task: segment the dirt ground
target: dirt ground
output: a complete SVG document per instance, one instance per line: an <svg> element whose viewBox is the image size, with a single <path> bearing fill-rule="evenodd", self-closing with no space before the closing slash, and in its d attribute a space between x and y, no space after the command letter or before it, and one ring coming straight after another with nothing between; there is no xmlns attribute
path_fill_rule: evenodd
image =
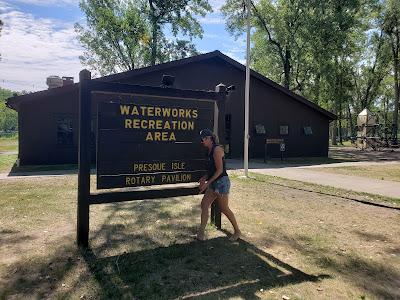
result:
<svg viewBox="0 0 400 300"><path fill-rule="evenodd" d="M177 198L167 200L143 201L91 206L90 251L80 251L75 247L76 197L76 176L65 176L45 180L39 178L1 181L0 193L0 299L50 298L95 299L185 299L197 297L204 299L281 299L285 296L292 299L400 299L400 211L363 204L340 197L302 190L298 182L295 188L283 187L278 179L270 180L266 177L258 177L256 181L232 178L231 208L236 213L244 238L238 243L230 243L224 233L208 226L208 241L198 242L193 239L199 219L200 196ZM232 231L228 221L223 216L223 229ZM291 182L282 180L286 186Z"/></svg>

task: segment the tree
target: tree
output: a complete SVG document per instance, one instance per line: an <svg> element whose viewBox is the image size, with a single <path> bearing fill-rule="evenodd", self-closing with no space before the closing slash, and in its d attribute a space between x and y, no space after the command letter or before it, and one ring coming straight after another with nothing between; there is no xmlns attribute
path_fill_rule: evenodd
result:
<svg viewBox="0 0 400 300"><path fill-rule="evenodd" d="M184 40L168 41L165 37L164 40L161 44L162 46L159 52L160 52L158 56L158 61L161 63L193 56L199 54L195 46L191 42Z"/></svg>
<svg viewBox="0 0 400 300"><path fill-rule="evenodd" d="M16 111L10 109L6 107L5 102L6 99L10 97L14 94L12 91L6 89L0 88L0 132L3 131L16 131L18 126L18 120Z"/></svg>
<svg viewBox="0 0 400 300"><path fill-rule="evenodd" d="M388 0L383 2L384 8L383 22L382 26L384 31L388 38L392 54L393 73L394 85L394 108L392 122L392 143L397 145L398 119L398 115L400 96L400 4L398 0Z"/></svg>
<svg viewBox="0 0 400 300"><path fill-rule="evenodd" d="M250 0L250 5L252 17L252 24L255 29L253 40L255 44L252 54L252 61L256 69L263 73L268 72L270 77L289 89L297 89L294 85L294 79L301 72L296 68L305 64L298 64L301 54L302 42L300 33L305 20L303 0L283 1L262 0L257 3L252 0ZM234 0L227 0L226 4L222 7L222 11L227 21L227 28L232 34L237 36L244 32L246 24L245 20L246 16L245 11L245 0L240 1Z"/></svg>
<svg viewBox="0 0 400 300"><path fill-rule="evenodd" d="M207 0L149 0L143 2L142 6L148 17L149 23L150 21L152 31L151 48L151 54L150 61L151 65L155 64L159 55L157 51L163 36L162 28L167 24L171 26L172 33L175 37L180 32L191 37L202 37L203 31L199 22L195 19L194 15L205 16L207 12L211 12L212 10Z"/></svg>
<svg viewBox="0 0 400 300"><path fill-rule="evenodd" d="M357 70L367 33L368 21L367 17L371 12L375 0L324 1L314 0L264 0L256 1L252 0L250 5L252 16L252 36L253 46L251 52L251 63L256 70L281 84L285 87L306 97L325 108L331 110L339 116L338 120L333 122L333 142L336 142L336 131L341 136L342 119L350 116L349 107L352 102L353 82L353 73ZM229 31L234 35L238 36L244 32L245 26L244 1L227 0L222 10L227 19L226 23ZM374 88L378 85L379 81L374 78L372 82ZM378 71L378 64L374 70ZM374 76L379 72L373 72ZM372 92L370 98L374 96Z"/></svg>
<svg viewBox="0 0 400 300"><path fill-rule="evenodd" d="M79 24L75 24L75 29L78 34L78 38L85 49L84 55L80 57L83 64L88 66L97 71L102 75L129 70L146 65L145 50L148 46L148 42L150 38L146 23L142 18L139 9L130 3L125 4L117 0L105 0L101 1L91 0L81 1L80 6L86 17L88 30Z"/></svg>
<svg viewBox="0 0 400 300"><path fill-rule="evenodd" d="M123 71L167 61L171 58L181 58L196 53L194 46L190 41L180 40L167 40L163 30L169 24L174 38L180 33L191 37L202 37L202 28L193 15L195 14L204 16L206 12L212 9L206 0L193 0L157 1L151 0L147 1L105 0L82 0L79 5L86 16L87 28L77 23L75 27L78 37L85 49L85 53L81 58L82 63L89 66L103 75Z"/></svg>

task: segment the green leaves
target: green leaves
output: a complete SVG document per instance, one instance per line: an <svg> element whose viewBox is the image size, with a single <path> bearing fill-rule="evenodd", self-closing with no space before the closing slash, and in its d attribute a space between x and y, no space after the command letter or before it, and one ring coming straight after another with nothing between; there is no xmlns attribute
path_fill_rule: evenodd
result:
<svg viewBox="0 0 400 300"><path fill-rule="evenodd" d="M129 0L82 0L80 6L86 17L86 27L76 23L75 29L78 34L79 39L85 49L84 54L81 58L81 62L102 75L128 70L184 57L196 53L194 45L187 41L174 39L168 40L165 36L163 30L165 26L169 25L175 38L178 34L187 35L190 39L202 36L203 31L195 16L204 16L211 8L207 0L176 0L172 1L160 0L137 1Z"/></svg>
<svg viewBox="0 0 400 300"><path fill-rule="evenodd" d="M397 104L400 100L399 66L400 62L400 0L357 0L341 1L329 0L325 1L313 0L250 0L252 35L251 64L254 69L291 90L301 94L325 108L332 110L339 115L339 124L343 119L348 118L347 126L352 127L352 118L365 107L372 109L384 103L385 115L388 115L388 109L392 108L397 111L396 105L389 105L389 102ZM237 37L243 34L246 28L245 0L227 0L222 9L225 17L228 31ZM388 85L382 82L395 82L393 97L388 103ZM393 124L398 122L394 113Z"/></svg>
<svg viewBox="0 0 400 300"><path fill-rule="evenodd" d="M13 131L17 130L18 124L17 112L6 107L5 102L6 99L13 96L13 92L9 90L1 88L0 89L0 132L3 131Z"/></svg>

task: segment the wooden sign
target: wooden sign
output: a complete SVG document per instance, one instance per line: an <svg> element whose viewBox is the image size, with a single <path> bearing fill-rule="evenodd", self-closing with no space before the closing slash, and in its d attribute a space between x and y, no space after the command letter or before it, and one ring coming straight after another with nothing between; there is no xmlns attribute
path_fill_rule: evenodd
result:
<svg viewBox="0 0 400 300"><path fill-rule="evenodd" d="M199 131L204 128L214 128L214 117L215 101L162 98L154 96L108 94L94 93L94 98L99 101L98 112L97 189L144 186L196 182L206 173L206 158L204 149L200 143Z"/></svg>
<svg viewBox="0 0 400 300"><path fill-rule="evenodd" d="M266 144L280 144L284 142L284 140L282 139L266 139Z"/></svg>
<svg viewBox="0 0 400 300"><path fill-rule="evenodd" d="M226 87L222 84L217 85L214 91L198 91L114 83L91 80L90 71L82 70L79 75L79 144L77 222L77 245L88 248L89 238L89 211L90 205L123 201L145 200L194 195L200 193L197 185L175 185L179 183L196 181L205 171L205 153L200 143L199 131L204 128L209 128L217 132L224 144ZM144 188L129 190L105 191L91 191L90 163L91 159L91 130L92 106L98 102L98 130L96 150L97 154L97 184L99 189L173 184L171 186L162 186L158 188ZM221 229L221 212L215 201L211 207L211 221Z"/></svg>

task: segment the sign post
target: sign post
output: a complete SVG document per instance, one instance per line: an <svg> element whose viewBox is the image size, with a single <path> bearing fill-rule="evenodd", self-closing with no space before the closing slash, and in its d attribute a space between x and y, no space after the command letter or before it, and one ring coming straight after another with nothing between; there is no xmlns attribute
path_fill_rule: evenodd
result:
<svg viewBox="0 0 400 300"><path fill-rule="evenodd" d="M77 224L77 242L78 246L88 247L89 220L89 205L90 183L90 146L89 142L90 134L90 114L91 116L90 95L87 86L91 78L91 73L87 70L82 70L79 74L79 132L78 167L79 165L78 174L78 191Z"/></svg>
<svg viewBox="0 0 400 300"><path fill-rule="evenodd" d="M217 103L218 111L218 129L214 128L214 132L218 133L220 140L220 145L225 145L226 141L225 140L225 105L226 89L225 85L220 84L216 86L215 92L220 95L220 99ZM221 212L216 200L211 204L211 223L215 225L219 229L221 229Z"/></svg>
<svg viewBox="0 0 400 300"><path fill-rule="evenodd" d="M215 91L197 91L102 82L90 80L90 72L83 70L80 74L79 121L79 156L77 242L79 246L88 247L89 227L89 208L91 204L97 204L124 201L165 198L199 194L197 182L206 172L207 156L200 143L199 131L204 128L213 128L224 144L224 124L226 89L224 85L218 85ZM96 171L97 175L97 192L90 192L90 141L91 111L92 107L97 107ZM211 222L221 229L221 213L216 202L211 208ZM103 191L111 188L120 190L109 192Z"/></svg>
<svg viewBox="0 0 400 300"><path fill-rule="evenodd" d="M285 143L284 139L280 138L268 138L265 140L264 157L264 162L267 162L267 159L270 157L268 153L269 153L270 146L267 145L279 145L279 148L281 160L283 160L283 153L285 150Z"/></svg>
<svg viewBox="0 0 400 300"><path fill-rule="evenodd" d="M280 144L280 151L281 157L281 161L283 161L283 155L285 151L285 144L283 140Z"/></svg>

